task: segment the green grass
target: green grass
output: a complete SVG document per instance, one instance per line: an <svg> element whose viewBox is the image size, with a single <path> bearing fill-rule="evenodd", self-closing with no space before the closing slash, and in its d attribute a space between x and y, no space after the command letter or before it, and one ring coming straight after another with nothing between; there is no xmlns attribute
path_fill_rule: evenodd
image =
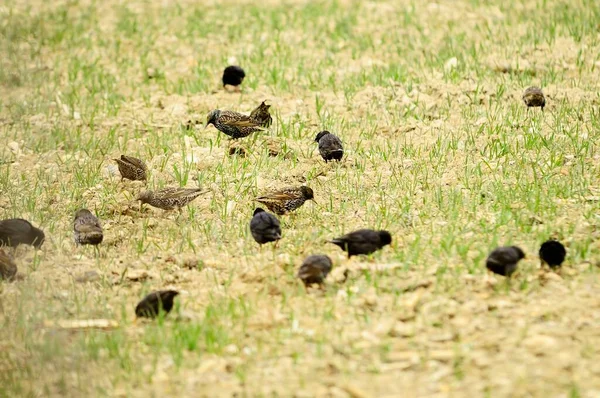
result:
<svg viewBox="0 0 600 398"><path fill-rule="evenodd" d="M339 396L592 396L598 390L594 307L598 290L600 174L597 145L600 134L598 71L600 64L600 7L595 1L462 1L446 3L339 1L199 4L186 2L9 2L0 8L0 137L6 145L0 146L0 218L23 217L42 227L48 238L41 251L18 249L16 260L24 280L0 284L0 396L135 396L139 395L222 396L315 396L327 394ZM294 217L281 218L284 230L278 249L258 249L247 228L258 195L270 189L302 184L313 187L318 204L305 204ZM149 187L200 186L209 191L177 216L152 209L140 213L135 197L143 185L122 181L110 171L121 152L140 157L150 165ZM213 128L202 128L206 113L215 108L248 112L266 98L272 105L273 127L241 141L248 156L228 156L230 141ZM349 259L325 240L362 227L390 229L395 243L367 259ZM148 291L169 287L183 291L172 314L156 322L133 322L135 305ZM484 260L494 246L518 244L528 253L512 283L486 275ZM99 256L91 248L74 248L71 217L82 206L96 213L106 228ZM333 258L334 270L324 291L305 291L294 276L304 257L321 252ZM568 261L559 279L539 271L538 245L552 235L568 246ZM325 164L318 155L313 137L325 128L341 137L347 153L342 163ZM48 319L114 319L120 326L112 330L66 331L43 327ZM221 90L219 77L231 57L247 71L241 94ZM525 108L520 97L529 85L542 86L547 97L546 111ZM92 269L101 279L83 285L74 278ZM542 336L549 348L540 354L526 342ZM143 281L130 277L143 269L150 275ZM279 148L280 156L269 156L269 147Z"/></svg>

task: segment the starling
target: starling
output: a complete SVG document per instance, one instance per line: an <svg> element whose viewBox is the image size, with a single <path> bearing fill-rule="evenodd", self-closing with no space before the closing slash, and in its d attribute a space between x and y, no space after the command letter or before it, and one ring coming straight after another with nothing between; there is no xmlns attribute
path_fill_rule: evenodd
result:
<svg viewBox="0 0 600 398"><path fill-rule="evenodd" d="M0 221L0 246L9 246L15 248L20 244L25 244L32 245L36 248L38 248L44 243L45 235L43 231L35 227L29 222L23 219L8 219Z"/></svg>
<svg viewBox="0 0 600 398"><path fill-rule="evenodd" d="M539 250L539 256L542 262L548 264L549 267L553 268L560 267L565 259L566 255L566 250L563 244L555 240L548 240L542 244Z"/></svg>
<svg viewBox="0 0 600 398"><path fill-rule="evenodd" d="M248 116L232 111L222 111L217 109L212 111L211 111L207 117L207 122L205 127L212 124L221 132L234 139L243 138L257 131L263 130L259 122Z"/></svg>
<svg viewBox="0 0 600 398"><path fill-rule="evenodd" d="M166 188L156 191L145 191L139 194L136 200L140 201L140 209L146 203L152 206L165 210L172 210L178 208L184 207L203 193L200 188L189 188L169 187L171 188Z"/></svg>
<svg viewBox="0 0 600 398"><path fill-rule="evenodd" d="M319 151L322 157L326 163L331 160L335 160L340 161L344 154L341 140L336 135L332 134L328 131L320 131L317 135L314 142L317 142Z"/></svg>
<svg viewBox="0 0 600 398"><path fill-rule="evenodd" d="M88 209L81 209L75 214L74 225L74 240L79 245L93 245L95 246L99 244L103 241L103 230L97 217L92 214Z"/></svg>
<svg viewBox="0 0 600 398"><path fill-rule="evenodd" d="M508 247L500 247L493 250L489 255L486 261L486 265L487 269L494 273L504 276L508 276L509 277L516 271L518 262L525 257L524 251L516 246L512 246Z"/></svg>
<svg viewBox="0 0 600 398"><path fill-rule="evenodd" d="M173 307L173 300L180 292L173 290L164 290L162 291L156 291L149 294L139 302L135 309L136 316L139 317L153 318L157 317L161 309L165 312L165 315L169 313Z"/></svg>
<svg viewBox="0 0 600 398"><path fill-rule="evenodd" d="M360 229L328 242L335 244L348 253L348 258L354 255L359 255L363 254L368 255L388 245L392 242L392 238L389 232L384 230L379 231L368 229Z"/></svg>
<svg viewBox="0 0 600 398"><path fill-rule="evenodd" d="M281 233L282 233L279 220L272 214L265 211L261 208L257 208L254 212L253 217L250 222L250 230L255 241L260 245L271 242L277 242L281 237Z"/></svg>
<svg viewBox="0 0 600 398"><path fill-rule="evenodd" d="M542 91L539 87L532 86L526 89L522 97L527 107L541 107L542 112L545 106L545 97Z"/></svg>
<svg viewBox="0 0 600 398"><path fill-rule="evenodd" d="M245 72L241 67L237 66L229 66L224 69L222 78L223 86L230 85L236 87L242 84L245 77Z"/></svg>
<svg viewBox="0 0 600 398"><path fill-rule="evenodd" d="M306 286L313 284L323 284L324 280L332 269L332 261L327 255L311 255L303 261L297 275L299 279L301 279Z"/></svg>
<svg viewBox="0 0 600 398"><path fill-rule="evenodd" d="M260 197L255 200L265 205L271 211L278 215L284 215L289 212L296 210L304 204L306 200L314 200L313 190L306 186L302 186L298 187L293 187L273 192Z"/></svg>
<svg viewBox="0 0 600 398"><path fill-rule="evenodd" d="M0 280L6 280L10 281L14 278L17 272L17 267L13 260L12 256L1 249L0 250Z"/></svg>
<svg viewBox="0 0 600 398"><path fill-rule="evenodd" d="M267 128L272 124L272 118L269 111L270 105L265 104L266 101L264 101L250 113L250 117L254 120L261 126Z"/></svg>
<svg viewBox="0 0 600 398"><path fill-rule="evenodd" d="M145 181L147 178L146 171L147 173L147 167L143 161L137 158L124 155L122 154L120 159L113 159L118 165L119 171L123 179L127 179L135 181Z"/></svg>

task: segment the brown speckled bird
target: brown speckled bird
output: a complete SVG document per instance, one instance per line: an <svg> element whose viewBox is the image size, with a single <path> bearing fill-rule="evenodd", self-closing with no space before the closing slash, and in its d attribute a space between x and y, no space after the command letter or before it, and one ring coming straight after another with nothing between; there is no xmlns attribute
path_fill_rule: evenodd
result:
<svg viewBox="0 0 600 398"><path fill-rule="evenodd" d="M171 210L184 207L203 193L203 191L199 188L191 188L170 187L154 191L145 191L139 194L136 200L140 201L140 210L144 204L148 204L154 207L165 210Z"/></svg>
<svg viewBox="0 0 600 398"><path fill-rule="evenodd" d="M265 100L256 108L250 113L250 118L258 122L259 126L265 127L269 127L272 123L272 118L270 114L269 109L272 105L267 105Z"/></svg>
<svg viewBox="0 0 600 398"><path fill-rule="evenodd" d="M360 229L338 238L333 239L328 243L333 243L348 253L348 258L354 255L368 255L382 248L387 245L391 244L392 240L391 234L387 231L383 230Z"/></svg>
<svg viewBox="0 0 600 398"><path fill-rule="evenodd" d="M341 161L344 153L343 146L341 140L336 135L332 134L328 131L320 131L317 135L314 142L317 142L319 151L322 157L326 163L331 160Z"/></svg>
<svg viewBox="0 0 600 398"><path fill-rule="evenodd" d="M88 209L81 209L76 212L74 220L74 240L79 245L93 245L95 246L99 244L103 241L103 230L97 217L92 214Z"/></svg>
<svg viewBox="0 0 600 398"><path fill-rule="evenodd" d="M157 317L161 309L165 312L165 315L169 313L173 307L173 299L180 293L174 290L164 290L162 291L156 291L149 294L139 302L135 309L136 316L139 317L153 318Z"/></svg>
<svg viewBox="0 0 600 398"><path fill-rule="evenodd" d="M527 107L541 107L543 112L545 105L545 97L542 91L539 87L532 86L526 89L523 94L522 98Z"/></svg>
<svg viewBox="0 0 600 398"><path fill-rule="evenodd" d="M40 248L45 240L45 235L43 231L35 227L28 220L18 219L8 219L0 221L0 246L7 246L15 248L20 244L32 245L36 248Z"/></svg>
<svg viewBox="0 0 600 398"><path fill-rule="evenodd" d="M297 275L299 279L301 279L306 286L313 284L322 284L332 268L332 261L327 255L311 255L303 261Z"/></svg>
<svg viewBox="0 0 600 398"><path fill-rule="evenodd" d="M303 205L308 200L314 200L313 190L306 186L301 186L299 187L292 187L277 191L272 192L266 195L257 198L256 201L263 204L271 211L278 215L284 215L297 209Z"/></svg>
<svg viewBox="0 0 600 398"><path fill-rule="evenodd" d="M17 272L17 267L13 260L12 256L8 253L1 249L0 250L0 280L5 280L9 281L13 280Z"/></svg>
<svg viewBox="0 0 600 398"><path fill-rule="evenodd" d="M211 111L207 117L207 122L205 128L212 124L221 132L234 139L243 138L257 131L264 130L260 127L260 123L249 116L236 112L227 110L223 111L217 109L212 111Z"/></svg>
<svg viewBox="0 0 600 398"><path fill-rule="evenodd" d="M491 252L486 260L486 268L496 274L509 277L516 271L518 262L525 257L525 255L522 249L516 246L511 246L509 247L498 247Z"/></svg>
<svg viewBox="0 0 600 398"><path fill-rule="evenodd" d="M112 159L117 162L119 171L123 179L127 179L135 181L145 181L147 178L147 167L143 161L137 158L125 155L121 155L121 159Z"/></svg>

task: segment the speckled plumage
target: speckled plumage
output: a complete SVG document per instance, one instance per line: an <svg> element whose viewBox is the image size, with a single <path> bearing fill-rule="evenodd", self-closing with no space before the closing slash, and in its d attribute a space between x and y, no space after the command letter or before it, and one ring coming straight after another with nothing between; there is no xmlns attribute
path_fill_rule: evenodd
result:
<svg viewBox="0 0 600 398"><path fill-rule="evenodd" d="M516 246L511 246L509 247L498 247L491 252L486 260L486 268L492 272L500 275L509 277L516 271L518 262L525 257L524 251Z"/></svg>
<svg viewBox="0 0 600 398"><path fill-rule="evenodd" d="M303 281L306 286L313 284L322 284L332 268L332 262L329 256L323 255L309 255L303 262L298 272L297 277Z"/></svg>
<svg viewBox="0 0 600 398"><path fill-rule="evenodd" d="M250 227L251 233L255 241L260 245L271 242L275 242L281 239L282 230L281 230L280 221L272 214L265 211L261 208L257 208L254 212L253 216L250 222Z"/></svg>
<svg viewBox="0 0 600 398"><path fill-rule="evenodd" d="M327 162L331 160L335 160L340 161L344 155L343 146L341 140L336 135L332 134L328 131L320 131L316 137L314 141L318 143L318 147L321 157Z"/></svg>
<svg viewBox="0 0 600 398"><path fill-rule="evenodd" d="M185 206L202 194L204 192L199 188L190 188L170 187L155 191L143 191L136 199L141 202L141 205L146 204L165 210L171 210Z"/></svg>
<svg viewBox="0 0 600 398"><path fill-rule="evenodd" d="M391 244L392 240L390 233L388 231L382 230L378 231L369 229L359 229L361 230L354 231L341 237L329 241L348 253L349 258L354 255L359 255L363 254L368 255L382 248L387 245Z"/></svg>
<svg viewBox="0 0 600 398"><path fill-rule="evenodd" d="M224 111L217 109L212 111L211 111L207 117L207 121L206 126L212 124L221 132L234 139L243 138L257 131L264 130L260 127L260 123L248 116L240 113L226 110Z"/></svg>
<svg viewBox="0 0 600 398"><path fill-rule="evenodd" d="M239 66L234 65L230 65L225 68L222 76L222 80L223 86L230 85L236 87L242 84L245 77L245 71Z"/></svg>
<svg viewBox="0 0 600 398"><path fill-rule="evenodd" d="M27 220L17 218L15 219L8 219L0 221L0 246L7 246L15 248L20 244L32 245L37 248L38 248L44 243L45 235L43 231L35 227Z"/></svg>
<svg viewBox="0 0 600 398"><path fill-rule="evenodd" d="M0 248L0 280L5 280L9 281L13 280L17 272L17 267L11 255Z"/></svg>
<svg viewBox="0 0 600 398"><path fill-rule="evenodd" d="M103 240L103 230L97 217L92 214L88 209L81 209L76 212L74 220L74 240L79 245L99 245Z"/></svg>
<svg viewBox="0 0 600 398"><path fill-rule="evenodd" d="M269 127L272 123L272 118L268 109L272 106L266 104L266 101L264 101L250 113L250 117L257 122L259 126L265 127Z"/></svg>
<svg viewBox="0 0 600 398"><path fill-rule="evenodd" d="M303 205L308 200L314 200L314 194L312 189L306 186L299 187L292 187L273 192L255 199L260 203L264 204L268 209L278 215L284 215L297 209Z"/></svg>
<svg viewBox="0 0 600 398"><path fill-rule="evenodd" d="M136 316L139 317L154 318L158 316L161 308L167 314L173 309L173 299L180 293L174 290L164 290L162 291L156 291L149 294L138 303L135 309Z"/></svg>
<svg viewBox="0 0 600 398"><path fill-rule="evenodd" d="M566 250L563 244L555 240L548 240L542 244L539 250L539 256L542 262L548 264L549 267L554 268L560 267L564 261L566 256Z"/></svg>
<svg viewBox="0 0 600 398"><path fill-rule="evenodd" d="M123 179L127 179L137 181L145 181L147 178L147 167L143 161L137 158L124 155L122 154L120 159L112 159L116 161L121 175Z"/></svg>
<svg viewBox="0 0 600 398"><path fill-rule="evenodd" d="M523 100L528 107L539 107L543 110L545 106L545 97L542 91L539 87L532 86L526 89L522 97Z"/></svg>

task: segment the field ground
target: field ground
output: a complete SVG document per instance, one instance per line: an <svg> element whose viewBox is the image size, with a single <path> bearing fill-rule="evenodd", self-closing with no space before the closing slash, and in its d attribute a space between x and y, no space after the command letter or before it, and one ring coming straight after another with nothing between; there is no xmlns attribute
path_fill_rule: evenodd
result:
<svg viewBox="0 0 600 398"><path fill-rule="evenodd" d="M42 227L49 238L39 252L22 246L15 255L23 279L0 285L0 396L157 396L506 397L600 397L600 287L600 152L600 3L592 0L418 1L244 1L72 1L7 0L0 7L0 139L0 218L23 217ZM282 219L284 231L279 247L258 250L247 229L256 196L271 189L301 184L313 187L317 201ZM178 215L146 207L142 213L134 199L142 184L119 181L113 159L123 153L145 158L151 170L148 186L201 186L209 191ZM228 156L230 141L212 127L202 128L207 113L215 108L248 112L266 98L273 106L275 123L269 130L240 141L248 156ZM391 230L395 242L370 258L348 258L326 240L362 226ZM134 304L150 290L171 287L181 290L174 312L158 322L134 321ZM81 207L91 208L102 220L106 235L98 256L91 247L75 248L72 238L72 216ZM528 254L511 282L486 273L483 261L491 248L518 243ZM294 275L305 255L328 253L335 266L325 289L305 291ZM566 264L557 274L541 269L537 253L540 243L551 236L561 239L569 249ZM341 136L347 153L340 164L323 163L312 139L323 128ZM219 84L221 69L234 61L248 72L241 94L223 91ZM548 98L545 111L525 108L520 95L530 84L542 86ZM117 325L107 329L68 330L60 326L63 320L107 319Z"/></svg>

